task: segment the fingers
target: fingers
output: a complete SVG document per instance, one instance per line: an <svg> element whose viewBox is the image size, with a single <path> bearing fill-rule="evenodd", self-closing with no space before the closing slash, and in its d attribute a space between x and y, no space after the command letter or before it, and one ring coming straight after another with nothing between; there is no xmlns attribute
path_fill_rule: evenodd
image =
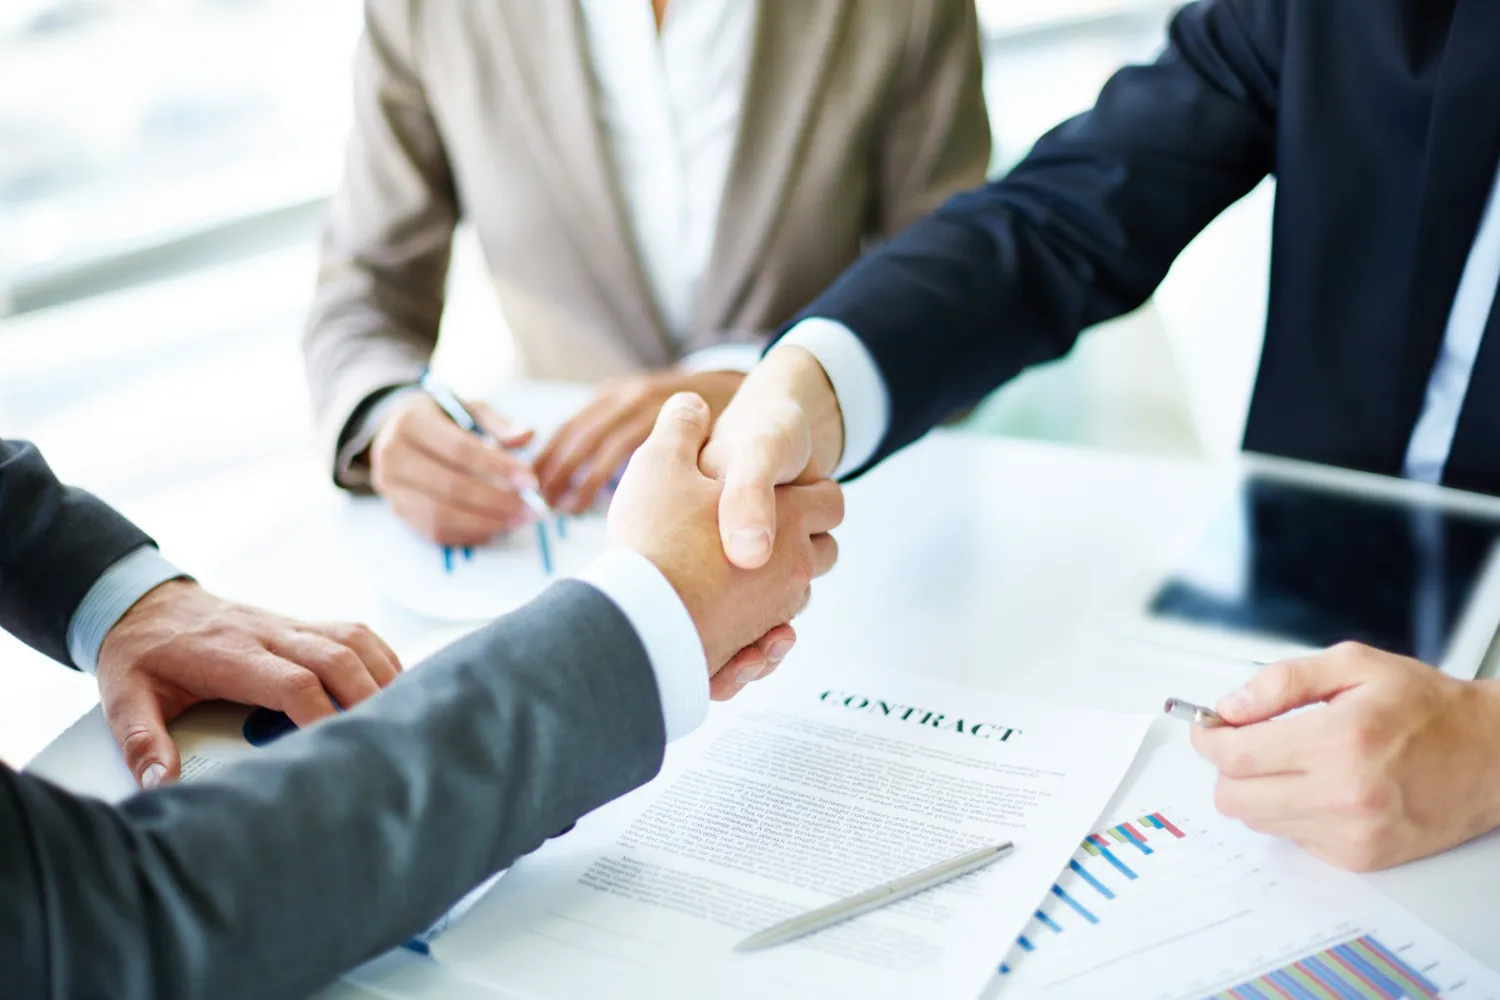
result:
<svg viewBox="0 0 1500 1000"><path fill-rule="evenodd" d="M813 535L830 532L842 524L845 514L844 494L840 486L829 479L806 485L777 487L778 500L791 522L800 530Z"/></svg>
<svg viewBox="0 0 1500 1000"><path fill-rule="evenodd" d="M1276 775L1305 773L1317 755L1319 738L1326 730L1325 722L1315 716L1300 716L1286 719L1276 719L1239 727L1204 728L1193 726L1189 737L1195 750L1226 778L1241 779Z"/></svg>
<svg viewBox="0 0 1500 1000"><path fill-rule="evenodd" d="M786 657L795 646L796 634L791 625L783 624L770 630L755 643L742 650L710 679L710 697L719 701L728 700L750 683L768 676Z"/></svg>
<svg viewBox="0 0 1500 1000"><path fill-rule="evenodd" d="M711 416L707 403L699 396L692 393L677 393L670 397L662 406L656 418L654 428L639 450L645 458L665 465L686 466L696 470L698 455L706 441L711 427Z"/></svg>
<svg viewBox="0 0 1500 1000"><path fill-rule="evenodd" d="M821 577L831 571L837 561L838 553L838 543L832 535L825 534L811 536L810 541L812 553L812 574L814 578Z"/></svg>
<svg viewBox="0 0 1500 1000"><path fill-rule="evenodd" d="M553 436L536 460L543 495L549 504L559 505L572 488L579 469L585 464L593 461L599 448L632 409L631 398L607 393L596 399L562 426Z"/></svg>
<svg viewBox="0 0 1500 1000"><path fill-rule="evenodd" d="M372 673L356 651L313 631L298 631L275 636L268 644L271 652L310 672L339 708L349 708L377 692L379 688Z"/></svg>
<svg viewBox="0 0 1500 1000"><path fill-rule="evenodd" d="M351 649L359 658L377 686L382 689L395 680L402 670L399 659L391 648L374 632L364 625L345 623L328 623L309 626L310 630L318 633L335 643Z"/></svg>
<svg viewBox="0 0 1500 1000"><path fill-rule="evenodd" d="M526 464L497 445L486 442L454 425L430 399L418 396L395 413L383 424L372 448L372 480L375 491L387 499L400 516L426 537L442 544L473 544L483 542L525 519L525 507L511 484L535 484L535 477ZM487 410L485 419L500 420Z"/></svg>
<svg viewBox="0 0 1500 1000"><path fill-rule="evenodd" d="M121 748L127 765L141 788L151 789L165 781L175 780L180 775L180 755L167 729L163 709L154 690L143 684L118 692L107 706L106 721L117 743Z"/></svg>
<svg viewBox="0 0 1500 1000"><path fill-rule="evenodd" d="M466 406L482 429L497 443L507 449L514 449L523 447L533 439L535 432L532 428L516 424L501 416L486 404L479 402L467 402ZM526 484L535 487L534 482Z"/></svg>
<svg viewBox="0 0 1500 1000"><path fill-rule="evenodd" d="M1282 829L1286 823L1297 821L1306 816L1317 789L1315 781L1305 775L1282 775L1242 779L1220 778L1215 787L1215 807L1224 816L1238 820L1261 832L1270 832L1271 828Z"/></svg>
<svg viewBox="0 0 1500 1000"><path fill-rule="evenodd" d="M456 546L485 544L500 534L521 524L525 514L519 508L511 518L477 514L450 506L423 494L414 491L384 492L385 499L399 518L422 536L440 545Z"/></svg>
<svg viewBox="0 0 1500 1000"><path fill-rule="evenodd" d="M651 421L642 416L632 418L616 430L590 460L585 476L567 491L558 505L567 512L581 514L592 506L599 493L607 486L614 473L627 463L635 452L647 439L651 430Z"/></svg>
<svg viewBox="0 0 1500 1000"><path fill-rule="evenodd" d="M512 518L525 507L508 483L502 485L453 468L425 454L412 455L397 468L387 470L384 480L388 485L402 487L434 499L446 507L478 517L502 521Z"/></svg>
<svg viewBox="0 0 1500 1000"><path fill-rule="evenodd" d="M1215 708L1225 720L1233 725L1243 725L1270 719L1299 707L1327 700L1369 678L1373 665L1373 651L1353 644L1344 644L1315 655L1274 664L1263 669L1247 684L1219 701Z"/></svg>
<svg viewBox="0 0 1500 1000"><path fill-rule="evenodd" d="M740 568L757 569L768 561L774 549L776 526L776 485L793 481L808 464L811 450L810 432L799 410L790 404L776 404L758 408L754 429L728 445L729 453L725 461L724 490L720 500L719 513L721 540L729 560Z"/></svg>

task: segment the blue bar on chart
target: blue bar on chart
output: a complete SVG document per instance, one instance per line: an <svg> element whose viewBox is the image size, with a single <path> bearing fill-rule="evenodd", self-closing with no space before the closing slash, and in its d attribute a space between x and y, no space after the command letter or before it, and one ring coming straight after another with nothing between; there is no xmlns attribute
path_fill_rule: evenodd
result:
<svg viewBox="0 0 1500 1000"><path fill-rule="evenodd" d="M1069 869L1087 883L1106 899L1114 899L1116 894L1100 881L1086 869L1075 859L1069 861Z"/></svg>
<svg viewBox="0 0 1500 1000"><path fill-rule="evenodd" d="M1130 843L1146 855L1152 854L1153 850L1147 845L1143 836L1130 823L1124 823L1110 829L1109 833L1123 843Z"/></svg>
<svg viewBox="0 0 1500 1000"><path fill-rule="evenodd" d="M1061 933L1063 929L1049 916L1045 912L1038 910L1035 915L1036 919L1045 926L1054 932Z"/></svg>
<svg viewBox="0 0 1500 1000"><path fill-rule="evenodd" d="M1061 900L1091 924L1099 924L1099 919L1059 886L1054 884L1051 890L1053 894Z"/></svg>
<svg viewBox="0 0 1500 1000"><path fill-rule="evenodd" d="M1117 857L1108 846L1109 842L1099 834L1094 834L1082 844L1084 850L1092 856L1101 857L1129 880L1135 880L1139 877L1134 871L1122 862Z"/></svg>
<svg viewBox="0 0 1500 1000"><path fill-rule="evenodd" d="M1034 947L1028 939L1024 935L1017 938L1017 942L1025 951L1030 952L1035 950Z"/></svg>

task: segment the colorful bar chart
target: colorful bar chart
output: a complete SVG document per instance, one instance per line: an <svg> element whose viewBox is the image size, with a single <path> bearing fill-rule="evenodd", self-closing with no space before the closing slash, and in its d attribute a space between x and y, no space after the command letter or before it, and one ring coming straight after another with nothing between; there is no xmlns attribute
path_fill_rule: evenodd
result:
<svg viewBox="0 0 1500 1000"><path fill-rule="evenodd" d="M1409 1000L1439 1000L1441 989L1369 934L1315 954L1214 995L1207 1000Z"/></svg>
<svg viewBox="0 0 1500 1000"><path fill-rule="evenodd" d="M1117 893L1105 881L1105 877L1122 876L1130 882L1139 879L1140 875L1115 852L1122 846L1145 857L1156 853L1149 840L1168 836L1168 842L1185 839L1187 835L1162 813L1156 812L1105 829L1088 837L1081 845L1082 856L1073 858L1065 871L1080 880L1072 892L1059 883L1052 886L1053 913L1040 908L1034 916L1040 926L1056 934L1065 933L1064 919L1069 913L1091 925L1098 925L1106 912L1095 912L1099 902L1108 903L1117 898ZM1024 952L1036 951L1035 942L1023 936L1018 941ZM1091 871L1088 863L1097 860L1107 864L1110 868ZM1001 974L1009 974L1009 967L1002 963Z"/></svg>

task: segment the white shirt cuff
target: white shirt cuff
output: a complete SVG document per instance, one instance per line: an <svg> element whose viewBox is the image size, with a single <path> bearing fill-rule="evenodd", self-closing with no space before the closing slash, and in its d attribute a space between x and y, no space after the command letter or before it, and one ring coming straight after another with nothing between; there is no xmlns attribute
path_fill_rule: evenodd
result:
<svg viewBox="0 0 1500 1000"><path fill-rule="evenodd" d="M889 425L889 393L883 376L865 344L844 325L828 319L812 318L798 323L776 344L800 347L812 353L824 370L832 385L842 413L844 446L841 460L833 475L833 479L841 479L868 462L885 436Z"/></svg>
<svg viewBox="0 0 1500 1000"><path fill-rule="evenodd" d="M578 576L580 580L598 589L619 607L644 647L657 682L667 740L673 741L695 730L706 718L709 701L708 667L702 642L687 609L666 577L647 558L626 549L609 549Z"/></svg>
<svg viewBox="0 0 1500 1000"><path fill-rule="evenodd" d="M162 556L156 548L148 545L134 550L113 564L96 580L75 610L67 630L67 648L74 665L91 674L97 671L99 652L108 633L140 599L163 583L187 576L182 571Z"/></svg>
<svg viewBox="0 0 1500 1000"><path fill-rule="evenodd" d="M688 373L727 371L747 373L757 365L764 351L764 344L746 344L723 344L710 347L689 354L678 363L677 368Z"/></svg>

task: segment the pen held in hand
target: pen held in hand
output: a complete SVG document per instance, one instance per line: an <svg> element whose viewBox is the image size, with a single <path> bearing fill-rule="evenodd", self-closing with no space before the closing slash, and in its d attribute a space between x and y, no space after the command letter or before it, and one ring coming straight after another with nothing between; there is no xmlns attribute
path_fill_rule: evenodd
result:
<svg viewBox="0 0 1500 1000"><path fill-rule="evenodd" d="M1180 699L1168 698L1164 705L1164 712L1169 716L1203 728L1216 728L1228 725L1216 712L1211 709Z"/></svg>
<svg viewBox="0 0 1500 1000"><path fill-rule="evenodd" d="M928 868L774 925L739 942L733 949L737 952L752 952L775 946L883 907L984 867L1010 854L1014 849L1014 843L1009 841L1002 844L983 848Z"/></svg>
<svg viewBox="0 0 1500 1000"><path fill-rule="evenodd" d="M436 380L430 371L425 371L419 381L419 386L445 413L458 427L487 441L493 440L484 430L474 416L451 390ZM538 546L544 572L550 576L554 571L552 555L544 524L555 516L550 507L535 487L528 484L512 483L523 502L537 517ZM451 573L453 568L452 550L446 546L443 551L445 572ZM472 548L466 547L462 550L467 561L472 559ZM559 537L562 532L559 519Z"/></svg>

